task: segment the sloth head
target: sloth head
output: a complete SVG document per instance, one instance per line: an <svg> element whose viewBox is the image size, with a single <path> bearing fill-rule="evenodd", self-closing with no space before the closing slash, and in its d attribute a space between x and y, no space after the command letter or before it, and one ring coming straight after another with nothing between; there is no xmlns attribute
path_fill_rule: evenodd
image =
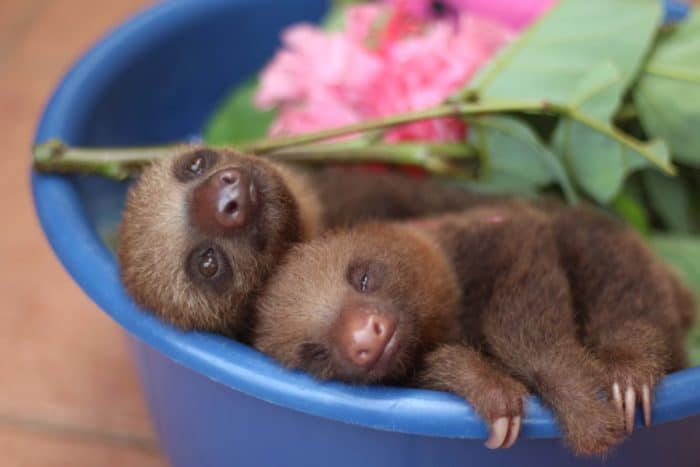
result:
<svg viewBox="0 0 700 467"><path fill-rule="evenodd" d="M257 301L257 322L252 345L290 367L305 370L322 379L335 379L355 383L397 382L410 375L420 353L458 332L459 327L456 321L459 292L453 270L438 246L426 236L409 227L392 224L371 223L349 230L339 231L294 247L284 262L275 272Z"/></svg>
<svg viewBox="0 0 700 467"><path fill-rule="evenodd" d="M129 192L120 230L118 251L123 284L138 303L180 328L212 331L235 335L243 331L250 303L280 259L293 244L313 236L318 225L318 203L298 175L281 166L231 151L196 147L187 149L175 157L159 160L145 170Z"/></svg>

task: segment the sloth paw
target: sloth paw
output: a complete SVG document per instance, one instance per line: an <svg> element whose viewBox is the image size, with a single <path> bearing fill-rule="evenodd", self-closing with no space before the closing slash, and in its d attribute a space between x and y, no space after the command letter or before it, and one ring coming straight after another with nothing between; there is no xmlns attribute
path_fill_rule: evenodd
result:
<svg viewBox="0 0 700 467"><path fill-rule="evenodd" d="M622 440L624 436L624 425L615 410L614 406L610 401L595 399L577 399L568 406L559 407L557 411L567 443L575 454L590 456L594 455L601 456L607 454L609 450Z"/></svg>
<svg viewBox="0 0 700 467"><path fill-rule="evenodd" d="M597 350L598 357L605 375L602 383L614 404L618 415L623 422L627 433L633 433L637 409L640 406L644 424L650 427L652 420L653 390L664 373L665 363L668 359L663 342L656 342L651 339L644 339L639 342L631 338L622 343L600 346Z"/></svg>
<svg viewBox="0 0 700 467"><path fill-rule="evenodd" d="M662 373L652 361L643 357L636 359L619 359L613 362L604 362L606 372L608 376L607 387L610 392L610 397L614 404L618 415L623 422L626 432L633 433L637 408L640 407L645 426L650 426L652 422L652 414L653 392L655 386Z"/></svg>
<svg viewBox="0 0 700 467"><path fill-rule="evenodd" d="M470 400L476 411L483 416L489 426L490 435L484 446L490 449L509 448L515 443L520 433L524 408L524 399L527 393L526 388L516 380L504 376L493 381L481 383L479 390Z"/></svg>

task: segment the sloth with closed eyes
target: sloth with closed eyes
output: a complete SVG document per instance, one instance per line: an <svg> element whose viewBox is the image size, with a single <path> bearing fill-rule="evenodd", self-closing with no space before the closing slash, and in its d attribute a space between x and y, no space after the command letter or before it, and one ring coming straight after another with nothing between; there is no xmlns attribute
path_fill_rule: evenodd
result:
<svg viewBox="0 0 700 467"><path fill-rule="evenodd" d="M636 234L613 219L584 207L568 208L550 202L534 203L500 200L453 214L409 224L373 223L332 233L294 247L270 279L256 303L257 317L253 345L289 367L305 370L319 378L362 384L407 384L453 392L469 401L490 427L489 448L510 447L519 436L526 392L534 392L552 409L560 422L565 441L577 455L604 454L634 428L636 409L640 403L644 422L650 425L653 388L664 374L688 365L684 339L695 316L694 297L678 277L655 257Z"/></svg>

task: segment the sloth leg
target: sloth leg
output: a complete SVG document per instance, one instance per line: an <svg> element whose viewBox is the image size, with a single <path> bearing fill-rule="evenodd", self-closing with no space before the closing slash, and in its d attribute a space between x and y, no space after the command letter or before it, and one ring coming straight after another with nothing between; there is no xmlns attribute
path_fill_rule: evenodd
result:
<svg viewBox="0 0 700 467"><path fill-rule="evenodd" d="M580 338L604 366L606 386L628 433L633 431L637 405L641 404L644 423L648 426L651 422L653 389L664 373L685 365L686 356L684 337L687 318L688 296L684 287L649 250L635 233L613 220L581 208L560 216L557 222L562 262L567 269L578 319Z"/></svg>
<svg viewBox="0 0 700 467"><path fill-rule="evenodd" d="M483 316L484 338L489 352L513 374L541 397L544 403L555 411L567 441L576 454L603 454L619 441L623 433L623 424L615 412L615 406L603 395L603 371L598 362L579 341L567 275L561 266L552 222L534 219L504 223L501 233L501 244L495 249L500 271L494 282L494 292Z"/></svg>
<svg viewBox="0 0 700 467"><path fill-rule="evenodd" d="M518 437L520 431L524 402L527 390L524 385L507 374L482 353L472 348L459 344L446 344L440 346L426 356L423 366L417 378L417 386L425 388L448 391L458 395L470 402L474 409L488 424L490 433L486 446L491 449L508 448L514 444Z"/></svg>

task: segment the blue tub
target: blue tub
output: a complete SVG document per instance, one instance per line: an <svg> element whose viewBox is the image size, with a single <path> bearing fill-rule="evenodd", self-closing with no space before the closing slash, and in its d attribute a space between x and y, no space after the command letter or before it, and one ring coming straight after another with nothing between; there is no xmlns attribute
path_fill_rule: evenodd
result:
<svg viewBox="0 0 700 467"><path fill-rule="evenodd" d="M128 331L148 402L163 449L174 466L350 466L526 466L599 465L595 460L574 458L562 447L552 415L534 398L530 400L521 440L509 451L490 452L483 447L487 430L471 408L459 399L446 393L383 387L352 387L336 383L320 384L305 375L284 370L256 351L215 335L179 332L138 309L120 286L117 263L101 238L117 221L126 186L93 177L69 177L32 174L36 208L47 237L66 268L90 297ZM319 19L325 6L321 0L171 1L148 10L118 28L83 57L67 75L45 110L35 141L57 137L76 145L133 145L171 142L198 134L203 122L232 84L254 73L277 47L277 33L284 25L304 19ZM608 459L607 465L652 466L661 465L700 466L700 367L667 376L658 389L652 429L640 429Z"/></svg>

